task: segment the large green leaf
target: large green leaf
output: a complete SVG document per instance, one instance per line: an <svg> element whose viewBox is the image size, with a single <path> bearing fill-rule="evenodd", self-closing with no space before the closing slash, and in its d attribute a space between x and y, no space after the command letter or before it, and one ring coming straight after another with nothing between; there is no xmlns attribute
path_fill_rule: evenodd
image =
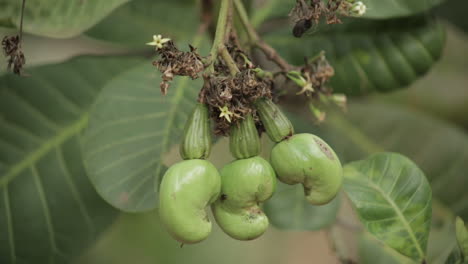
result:
<svg viewBox="0 0 468 264"><path fill-rule="evenodd" d="M278 188L273 197L265 203L264 207L265 211L268 216L271 223L278 228L282 229L299 230L319 230L333 223L340 205L339 196L327 205L319 206L312 205L305 200L303 187L300 185L296 185L292 186L279 183Z"/></svg>
<svg viewBox="0 0 468 264"><path fill-rule="evenodd" d="M59 38L68 38L79 34L88 29L110 13L111 11L129 0L95 0L91 1L85 0L71 0L67 1L55 0L28 0L25 7L24 14L23 31L33 34ZM0 0L0 26L8 26L15 25L18 29L20 22L20 16L22 1Z"/></svg>
<svg viewBox="0 0 468 264"><path fill-rule="evenodd" d="M103 201L95 191L87 178L81 156L80 135L87 123L88 115L88 108L103 85L112 77L135 63L135 59L117 59L102 57L98 58L80 58L61 64L30 69L31 77L22 77L7 75L0 78L0 244L0 263L61 263L81 252L114 218L117 212Z"/></svg>
<svg viewBox="0 0 468 264"><path fill-rule="evenodd" d="M431 220L432 205L431 207L432 194L430 187L422 171L410 160L400 154L388 153L378 153L365 160L349 163L344 168L345 183L344 188L357 212L361 221L368 231L391 247L404 255L416 260L421 260L425 259Z"/></svg>
<svg viewBox="0 0 468 264"><path fill-rule="evenodd" d="M159 179L165 171L162 161L163 156L173 144L177 143L183 130L184 124L195 102L198 92L202 85L201 80L192 81L186 78L176 78L172 84L167 96L161 95L159 87L161 80L160 73L148 62L124 73L107 85L99 96L90 115L89 127L85 133L84 150L85 163L93 184L104 199L114 206L125 211L134 212L151 210L157 206L157 194L155 186L159 183Z"/></svg>
<svg viewBox="0 0 468 264"><path fill-rule="evenodd" d="M353 95L360 95L375 91L386 92L401 88L406 86L428 71L441 55L445 39L444 29L440 24L428 17L413 17L411 18L397 19L381 21L363 20L356 20L325 30L320 30L316 34L304 36L300 39L292 38L289 32L270 34L266 36L266 40L274 47L291 63L299 65L303 64L304 57L312 57L324 50L328 59L335 69L335 75L330 82L335 91Z"/></svg>
<svg viewBox="0 0 468 264"><path fill-rule="evenodd" d="M154 34L161 34L176 41L193 34L197 29L199 22L199 13L194 4L195 1L183 1L179 0L175 1L133 0L131 2L119 8L101 22L89 30L86 34L95 38L116 42L120 44L144 48L145 43L149 42Z"/></svg>

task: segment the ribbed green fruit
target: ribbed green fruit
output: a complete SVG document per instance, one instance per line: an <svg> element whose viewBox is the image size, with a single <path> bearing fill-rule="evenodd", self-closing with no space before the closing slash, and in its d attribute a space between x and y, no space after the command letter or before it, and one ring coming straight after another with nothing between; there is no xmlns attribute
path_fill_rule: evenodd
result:
<svg viewBox="0 0 468 264"><path fill-rule="evenodd" d="M239 240L250 240L258 237L264 233L268 226L268 220L259 207L259 203L264 202L272 196L276 188L276 177L273 169L267 161L260 157L256 156L248 159L242 159L234 161L224 167L221 172L221 178L222 184L220 197L212 206L213 213L218 224L227 235Z"/></svg>
<svg viewBox="0 0 468 264"><path fill-rule="evenodd" d="M203 240L210 234L212 226L206 213L205 208L215 201L219 196L221 185L221 179L217 170L209 161L197 159L181 161L170 167L164 176L161 182L159 195L160 203L159 213L162 222L172 236L180 242L189 244L199 242Z"/></svg>
<svg viewBox="0 0 468 264"><path fill-rule="evenodd" d="M289 120L279 108L279 107L269 99L263 98L256 101L255 105L260 118L267 133L271 140L275 142L279 142L288 137L292 136L294 133L294 128Z"/></svg>
<svg viewBox="0 0 468 264"><path fill-rule="evenodd" d="M196 106L188 120L186 122L185 126L182 140L180 146L180 154L183 159L205 159L209 156L211 149L211 142L212 144L210 129L210 119L208 111L208 107L204 104L199 103Z"/></svg>
<svg viewBox="0 0 468 264"><path fill-rule="evenodd" d="M244 159L252 157L259 155L261 148L261 144L257 129L256 128L255 123L251 114L245 115L245 119L240 121L232 126L230 132L230 150L232 155L237 159Z"/></svg>
<svg viewBox="0 0 468 264"><path fill-rule="evenodd" d="M279 180L287 184L294 184L303 183L306 198L311 204L320 205L330 202L338 193L342 184L343 177L341 164L337 156L330 146L317 136L310 134L297 134L279 143L272 149L271 156L271 164L275 171Z"/></svg>

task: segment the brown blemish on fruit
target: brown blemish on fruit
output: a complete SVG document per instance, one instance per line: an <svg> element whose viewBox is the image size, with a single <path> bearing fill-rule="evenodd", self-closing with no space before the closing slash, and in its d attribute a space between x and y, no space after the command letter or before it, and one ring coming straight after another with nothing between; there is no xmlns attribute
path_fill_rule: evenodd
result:
<svg viewBox="0 0 468 264"><path fill-rule="evenodd" d="M323 153L331 160L334 160L335 158L331 150L325 143L318 139L313 138L315 139L314 140L320 148Z"/></svg>
<svg viewBox="0 0 468 264"><path fill-rule="evenodd" d="M226 200L227 199L227 195L225 194L221 194L220 199L222 202Z"/></svg>

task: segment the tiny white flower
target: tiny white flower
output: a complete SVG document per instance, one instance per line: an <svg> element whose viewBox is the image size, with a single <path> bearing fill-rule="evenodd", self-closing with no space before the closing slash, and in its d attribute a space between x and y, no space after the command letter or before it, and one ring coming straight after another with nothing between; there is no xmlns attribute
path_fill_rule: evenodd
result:
<svg viewBox="0 0 468 264"><path fill-rule="evenodd" d="M231 116L235 115L230 111L229 110L227 106L226 105L223 107L219 107L219 109L221 112L219 116L220 117L224 117L230 124L231 122Z"/></svg>
<svg viewBox="0 0 468 264"><path fill-rule="evenodd" d="M164 43L165 43L171 40L168 38L162 38L162 36L160 35L153 35L153 41L148 43L146 43L146 45L155 46L160 49L163 48Z"/></svg>
<svg viewBox="0 0 468 264"><path fill-rule="evenodd" d="M350 9L350 15L354 16L359 17L365 14L367 9L366 5L362 2L360 1L353 3Z"/></svg>

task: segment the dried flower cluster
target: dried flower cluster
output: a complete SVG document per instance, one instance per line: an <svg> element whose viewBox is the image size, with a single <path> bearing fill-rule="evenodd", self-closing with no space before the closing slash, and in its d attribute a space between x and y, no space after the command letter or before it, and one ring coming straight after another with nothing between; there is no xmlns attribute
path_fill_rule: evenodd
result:
<svg viewBox="0 0 468 264"><path fill-rule="evenodd" d="M295 5L289 15L295 25L293 29L293 35L296 37L300 37L314 25L319 24L321 17L325 17L325 22L328 24L337 24L342 23L339 15L359 17L365 14L367 8L361 1L349 0L329 0L326 4L321 0L297 0Z"/></svg>
<svg viewBox="0 0 468 264"><path fill-rule="evenodd" d="M161 90L162 94L166 95L167 91L174 76L188 76L194 79L199 78L199 73L205 69L204 65L202 61L202 57L197 53L196 48L189 45L190 51L187 52L181 51L176 47L172 41L169 41L162 46L161 44L162 48L157 48L157 52L160 56L160 58L152 63L162 74L162 81L160 85Z"/></svg>
<svg viewBox="0 0 468 264"><path fill-rule="evenodd" d="M256 78L256 72L251 69L245 69L235 76L212 76L204 75L205 82L200 94L200 101L208 105L213 118L216 124L214 133L220 135L227 135L232 124L243 118L247 113L252 113L258 122L253 104L258 98L264 97L271 98L271 90L272 82L268 80ZM226 118L226 111L229 111L228 118Z"/></svg>
<svg viewBox="0 0 468 264"><path fill-rule="evenodd" d="M22 74L23 68L26 62L25 57L22 51L21 46L21 41L19 35L13 36L5 36L2 41L2 48L4 53L8 58L8 67L7 65L8 70L12 70L14 74L20 75Z"/></svg>
<svg viewBox="0 0 468 264"><path fill-rule="evenodd" d="M313 96L319 93L326 94L331 94L331 89L325 85L333 76L335 72L333 67L331 66L326 58L324 53L322 52L319 56L312 60L306 63L302 71L303 75L308 79L315 91L310 94Z"/></svg>

